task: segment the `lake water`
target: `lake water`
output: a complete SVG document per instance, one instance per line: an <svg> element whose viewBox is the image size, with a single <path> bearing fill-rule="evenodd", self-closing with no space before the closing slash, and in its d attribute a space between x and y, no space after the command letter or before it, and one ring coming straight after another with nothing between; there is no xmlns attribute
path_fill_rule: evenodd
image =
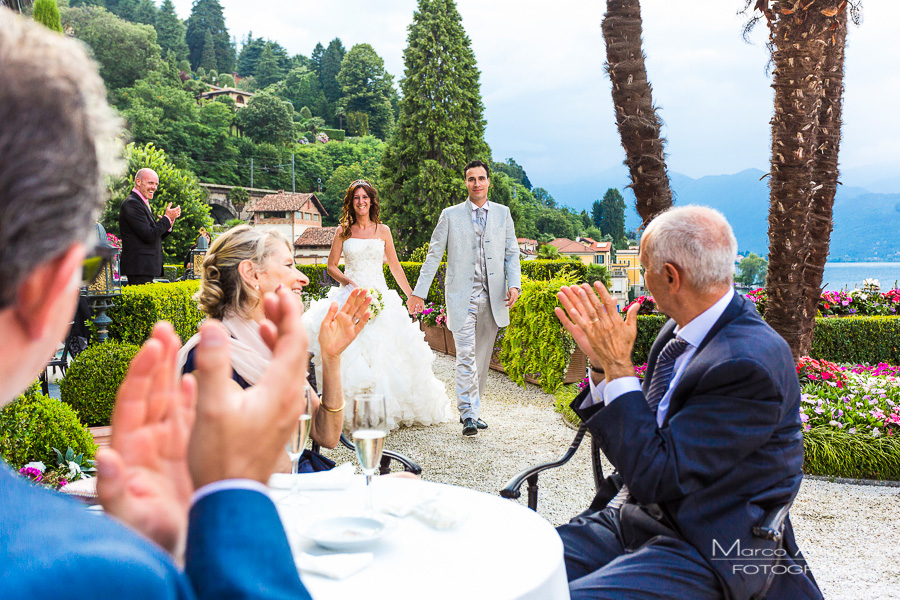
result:
<svg viewBox="0 0 900 600"><path fill-rule="evenodd" d="M900 262L862 262L832 263L828 262L825 266L823 277L823 288L827 291L835 291L860 287L865 279L870 278L877 279L880 283L882 292L898 287L894 282L900 282Z"/></svg>

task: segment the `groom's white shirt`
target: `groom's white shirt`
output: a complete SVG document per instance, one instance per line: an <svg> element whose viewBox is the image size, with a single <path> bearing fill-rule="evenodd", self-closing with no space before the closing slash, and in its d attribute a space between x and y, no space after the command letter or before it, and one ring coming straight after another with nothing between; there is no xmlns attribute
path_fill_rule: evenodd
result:
<svg viewBox="0 0 900 600"><path fill-rule="evenodd" d="M473 222L474 213L471 209L475 204L468 199L443 210L432 235L427 256L412 295L425 299L446 249L447 255L447 267L444 285L449 329L456 332L463 325L471 298L475 273L476 248L477 238ZM521 289L519 254L512 218L508 207L497 203L485 203L491 207L487 212L484 241L485 256L488 269L488 285L491 311L498 326L503 327L509 324L509 312L505 305L507 290L512 287Z"/></svg>

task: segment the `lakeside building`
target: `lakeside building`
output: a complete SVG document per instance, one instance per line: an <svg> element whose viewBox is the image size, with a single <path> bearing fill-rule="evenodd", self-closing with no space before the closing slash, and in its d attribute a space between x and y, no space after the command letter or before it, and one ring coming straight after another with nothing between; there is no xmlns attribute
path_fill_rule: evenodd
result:
<svg viewBox="0 0 900 600"><path fill-rule="evenodd" d="M310 228L322 229L322 218L328 214L324 207L314 193L295 193L280 191L276 193L266 195L257 201L247 210L252 216L254 226L266 226L280 231L291 240L295 240L298 236Z"/></svg>

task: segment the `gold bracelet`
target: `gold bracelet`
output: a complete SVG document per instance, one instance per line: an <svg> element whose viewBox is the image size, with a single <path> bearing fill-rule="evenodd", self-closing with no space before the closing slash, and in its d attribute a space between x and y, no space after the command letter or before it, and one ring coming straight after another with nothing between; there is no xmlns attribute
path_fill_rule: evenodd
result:
<svg viewBox="0 0 900 600"><path fill-rule="evenodd" d="M335 409L328 408L323 402L320 406L325 410L332 413L336 413L340 412L345 408L346 404L346 400L344 400L341 406Z"/></svg>

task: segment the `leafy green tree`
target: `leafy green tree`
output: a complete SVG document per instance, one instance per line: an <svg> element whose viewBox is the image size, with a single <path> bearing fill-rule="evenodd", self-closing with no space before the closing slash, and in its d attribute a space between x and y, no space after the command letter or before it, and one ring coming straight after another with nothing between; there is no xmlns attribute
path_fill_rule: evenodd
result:
<svg viewBox="0 0 900 600"><path fill-rule="evenodd" d="M394 77L384 71L384 63L382 59L369 44L358 44L353 46L344 58L337 79L341 87L342 97L339 102L340 110L347 115L357 112L367 114L367 129L378 138L387 140L395 123L389 96Z"/></svg>
<svg viewBox="0 0 900 600"><path fill-rule="evenodd" d="M748 286L763 285L766 279L768 268L768 261L752 252L740 260L737 268L738 274L736 279Z"/></svg>
<svg viewBox="0 0 900 600"><path fill-rule="evenodd" d="M266 46L261 53L256 65L256 70L254 74L259 86L264 88L281 80L284 75L272 50L269 46Z"/></svg>
<svg viewBox="0 0 900 600"><path fill-rule="evenodd" d="M341 98L341 87L337 79L346 52L344 46L339 38L335 38L329 44L322 57L322 67L320 76L320 80L325 97L331 103L335 103Z"/></svg>
<svg viewBox="0 0 900 600"><path fill-rule="evenodd" d="M33 19L50 29L61 33L63 31L61 21L60 12L55 0L35 0L33 7Z"/></svg>
<svg viewBox="0 0 900 600"><path fill-rule="evenodd" d="M186 28L183 22L178 18L172 0L164 0L156 17L155 26L157 33L157 40L164 52L173 52L179 61L188 59L188 48L185 37Z"/></svg>
<svg viewBox="0 0 900 600"><path fill-rule="evenodd" d="M490 162L490 150L484 139L485 122L480 92L479 73L470 41L462 26L460 16L453 0L420 0L409 29L408 45L404 52L405 76L401 81L400 116L390 144L385 150L382 173L384 212L400 244L410 248L418 247L429 238L443 208L463 201L467 196L462 170L467 162L477 158Z"/></svg>
<svg viewBox="0 0 900 600"><path fill-rule="evenodd" d="M525 172L523 167L518 164L513 158L509 158L503 163L492 163L492 170L495 172L501 172L506 174L515 181L523 186L528 190L532 190L532 185Z"/></svg>
<svg viewBox="0 0 900 600"><path fill-rule="evenodd" d="M299 111L306 106L311 113L310 117L314 115L325 117L327 112L327 104L316 74L306 67L299 66L291 69L281 82L272 87L273 93L292 103L294 110Z"/></svg>
<svg viewBox="0 0 900 600"><path fill-rule="evenodd" d="M265 41L261 38L254 38L250 31L242 46L237 58L237 73L242 77L246 77L254 74L256 70L256 64L265 46Z"/></svg>
<svg viewBox="0 0 900 600"><path fill-rule="evenodd" d="M603 234L612 236L615 245L617 249L624 248L627 242L625 233L624 218L625 206L624 199L617 189L609 188L603 198L602 207L602 213L603 217L600 228Z"/></svg>
<svg viewBox="0 0 900 600"><path fill-rule="evenodd" d="M205 35L203 49L201 56L200 66L207 72L213 71L217 71L218 66L216 60L216 47L214 38L210 30L206 30Z"/></svg>
<svg viewBox="0 0 900 600"><path fill-rule="evenodd" d="M108 7L111 11L127 21L155 26L157 10L153 0L121 0L115 5L115 10Z"/></svg>
<svg viewBox="0 0 900 600"><path fill-rule="evenodd" d="M289 103L265 90L256 94L249 102L246 107L240 110L236 117L236 123L244 132L257 142L268 142L274 144L282 144L292 141L294 136L292 115L293 111Z"/></svg>
<svg viewBox="0 0 900 600"><path fill-rule="evenodd" d="M557 204L555 200L547 190L541 187L536 187L531 190L536 201L542 206L549 208L556 208Z"/></svg>
<svg viewBox="0 0 900 600"><path fill-rule="evenodd" d="M322 73L323 61L325 52L325 48L321 43L317 43L310 57L310 67L319 79L321 79Z"/></svg>
<svg viewBox="0 0 900 600"><path fill-rule="evenodd" d="M131 86L137 80L156 67L160 61L161 50L156 41L156 32L152 26L129 23L100 7L86 6L63 11L64 30L71 26L75 36L85 42L91 49L95 58L100 66L100 73L110 91Z"/></svg>
<svg viewBox="0 0 900 600"><path fill-rule="evenodd" d="M132 188L134 176L140 168L149 167L159 175L159 188L150 203L155 214L162 214L167 202L181 207L182 212L171 234L163 240L163 247L167 260L174 261L180 260L192 243L196 232L201 227L209 228L214 222L209 215L210 208L205 199L205 193L194 176L189 172L176 168L165 152L156 148L151 144L136 147L133 143L126 146L125 155L128 166L125 175L110 183L110 198L106 204L102 218L102 223L108 232L119 234L118 221L121 204Z"/></svg>
<svg viewBox="0 0 900 600"><path fill-rule="evenodd" d="M234 71L236 61L235 50L232 44L225 22L221 4L218 0L195 0L189 17L187 21L186 40L189 50L189 59L194 69L202 64L207 32L212 35L215 54L215 60L218 71L230 73Z"/></svg>
<svg viewBox="0 0 900 600"><path fill-rule="evenodd" d="M219 75L218 80L218 85L222 87L234 87L235 85L234 77L231 74L225 73ZM219 96L219 98L227 98L228 100L232 100L232 105L234 101L230 97L226 96Z"/></svg>
<svg viewBox="0 0 900 600"><path fill-rule="evenodd" d="M599 200L595 200L592 205L592 210L591 215L593 226L601 230L601 225L603 221L603 205Z"/></svg>

